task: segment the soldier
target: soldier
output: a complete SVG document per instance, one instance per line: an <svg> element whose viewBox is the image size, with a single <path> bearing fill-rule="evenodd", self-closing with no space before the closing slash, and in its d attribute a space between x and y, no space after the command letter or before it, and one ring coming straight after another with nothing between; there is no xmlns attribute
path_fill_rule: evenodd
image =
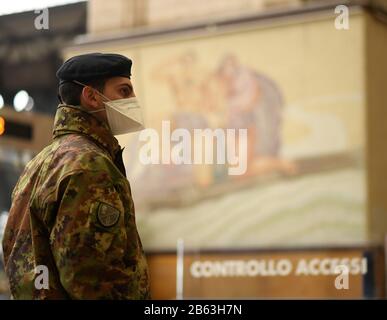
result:
<svg viewBox="0 0 387 320"><path fill-rule="evenodd" d="M60 80L59 97L62 102L58 107L55 118L52 143L27 164L12 194L12 203L3 241L5 268L9 281L13 299L150 299L148 268L136 226L134 206L122 159L122 150L114 136L143 129L140 110L130 78L132 61L122 55L94 53L76 56L66 61L56 73ZM45 270L48 277L46 285L42 274Z"/></svg>

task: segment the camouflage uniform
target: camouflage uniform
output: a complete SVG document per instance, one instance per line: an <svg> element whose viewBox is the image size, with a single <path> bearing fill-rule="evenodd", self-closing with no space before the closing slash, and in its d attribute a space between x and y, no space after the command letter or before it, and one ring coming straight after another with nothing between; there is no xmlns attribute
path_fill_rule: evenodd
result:
<svg viewBox="0 0 387 320"><path fill-rule="evenodd" d="M55 120L53 134L53 142L28 163L12 194L12 203L3 241L4 261L13 299L150 299L148 269L142 245L136 228L134 207L129 183L126 177L122 159L122 150L106 124L76 106L59 105ZM49 271L49 289L35 289L35 267L39 265L46 265Z"/></svg>

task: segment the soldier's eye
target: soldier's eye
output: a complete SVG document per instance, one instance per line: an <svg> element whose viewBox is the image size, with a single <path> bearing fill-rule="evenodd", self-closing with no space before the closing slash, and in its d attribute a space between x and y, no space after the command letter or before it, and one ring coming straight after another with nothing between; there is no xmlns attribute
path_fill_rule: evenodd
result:
<svg viewBox="0 0 387 320"><path fill-rule="evenodd" d="M124 96L128 96L129 94L129 90L127 88L123 88L120 90L122 95Z"/></svg>

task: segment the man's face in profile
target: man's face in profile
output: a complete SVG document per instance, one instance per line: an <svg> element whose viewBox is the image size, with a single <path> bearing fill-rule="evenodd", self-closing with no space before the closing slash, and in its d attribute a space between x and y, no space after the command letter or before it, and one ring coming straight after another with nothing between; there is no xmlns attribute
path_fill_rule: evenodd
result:
<svg viewBox="0 0 387 320"><path fill-rule="evenodd" d="M130 79L126 77L112 77L107 80L105 84L104 89L101 93L110 100L126 99L127 98L135 97L135 95L132 83ZM94 110L102 109L105 107L104 102L106 102L106 99L100 95L97 91L90 88L86 87L82 93L82 102L85 103L87 108ZM104 122L108 123L106 112L105 110L100 112L94 113L94 115Z"/></svg>

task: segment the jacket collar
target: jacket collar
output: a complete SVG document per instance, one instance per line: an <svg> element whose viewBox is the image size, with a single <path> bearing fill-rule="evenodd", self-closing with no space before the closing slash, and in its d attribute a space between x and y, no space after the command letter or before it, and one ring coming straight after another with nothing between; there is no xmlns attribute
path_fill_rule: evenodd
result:
<svg viewBox="0 0 387 320"><path fill-rule="evenodd" d="M55 117L53 131L53 137L54 139L65 134L76 133L82 134L87 136L108 151L114 161L117 151L122 151L117 140L111 132L109 126L84 109L80 106L75 106L63 104L59 104Z"/></svg>

